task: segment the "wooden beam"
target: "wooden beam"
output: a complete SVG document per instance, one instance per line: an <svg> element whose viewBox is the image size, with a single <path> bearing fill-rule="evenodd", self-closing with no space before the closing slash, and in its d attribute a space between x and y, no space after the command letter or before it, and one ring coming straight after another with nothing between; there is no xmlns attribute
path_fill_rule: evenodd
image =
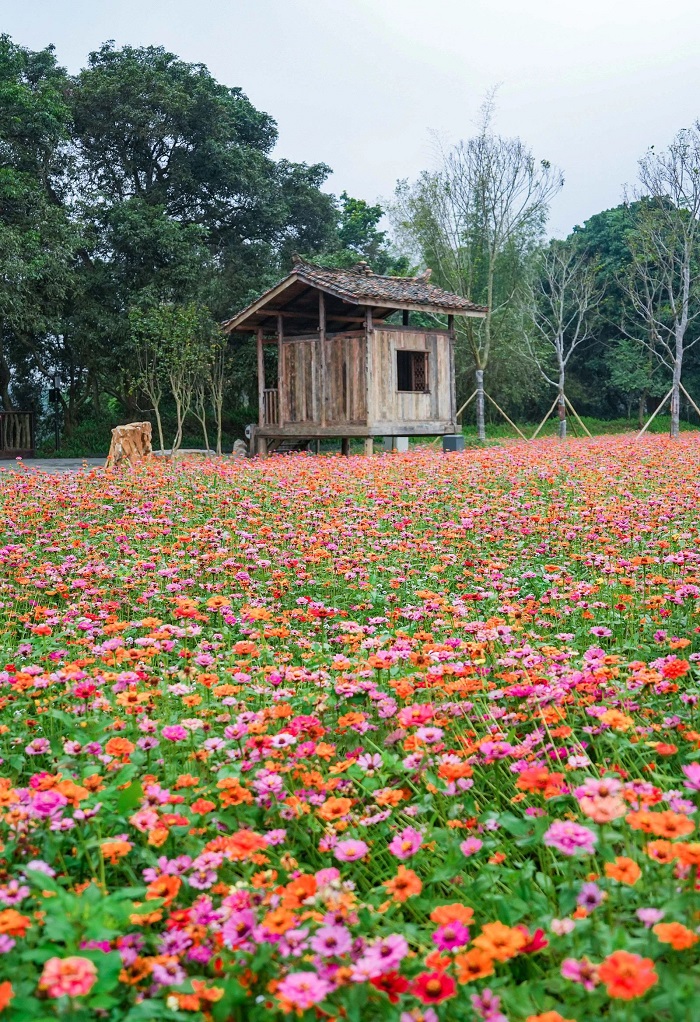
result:
<svg viewBox="0 0 700 1022"><path fill-rule="evenodd" d="M286 411L286 380L284 364L284 349L283 342L284 336L282 316L278 314L277 321L278 368L278 416L280 425L284 424Z"/></svg>
<svg viewBox="0 0 700 1022"><path fill-rule="evenodd" d="M319 290L318 294L319 298L319 343L320 355L319 359L320 375L320 384L318 389L318 393L320 404L320 421L322 429L326 424L326 410L325 406L326 376L325 351L326 329L325 298L324 292Z"/></svg>
<svg viewBox="0 0 700 1022"><path fill-rule="evenodd" d="M264 399L265 381L264 364L263 341L263 331L261 326L257 331L257 361L258 383L258 398L259 406L258 423L259 427L265 426L264 417Z"/></svg>
<svg viewBox="0 0 700 1022"><path fill-rule="evenodd" d="M303 312L294 310L274 309L259 312L259 316L271 317L277 315L290 318L313 319L315 314L313 310L309 310L309 312ZM355 316L348 316L327 312L327 320L337 320L343 322L364 322L364 314Z"/></svg>

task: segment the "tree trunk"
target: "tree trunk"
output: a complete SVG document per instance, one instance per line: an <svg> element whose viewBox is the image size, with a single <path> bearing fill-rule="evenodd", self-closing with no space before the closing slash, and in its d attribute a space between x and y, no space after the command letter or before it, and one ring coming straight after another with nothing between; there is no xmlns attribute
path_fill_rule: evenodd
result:
<svg viewBox="0 0 700 1022"><path fill-rule="evenodd" d="M670 406L671 423L670 426L670 436L674 438L679 436L680 428L680 369L676 363L673 373L673 387L671 395Z"/></svg>
<svg viewBox="0 0 700 1022"><path fill-rule="evenodd" d="M486 441L485 422L485 412L484 389L483 380L484 382L484 373L483 369L476 369L475 373L476 385L476 413L477 435L480 441Z"/></svg>
<svg viewBox="0 0 700 1022"><path fill-rule="evenodd" d="M671 420L670 431L670 436L674 438L679 436L680 428L680 389L684 344L684 333L677 325L676 332L676 345L675 358L673 367L672 388L670 407Z"/></svg>
<svg viewBox="0 0 700 1022"><path fill-rule="evenodd" d="M0 398L2 402L3 410L8 411L14 410L9 391L11 379L11 371L6 359L4 347L0 342Z"/></svg>
<svg viewBox="0 0 700 1022"><path fill-rule="evenodd" d="M567 433L567 418L565 396L564 392L565 380L564 373L560 372L558 388L558 409L559 427L558 434L560 439L566 439Z"/></svg>
<svg viewBox="0 0 700 1022"><path fill-rule="evenodd" d="M647 394L645 390L641 394L639 398L638 415L639 427L642 428L646 420L647 413Z"/></svg>
<svg viewBox="0 0 700 1022"><path fill-rule="evenodd" d="M160 453L164 454L164 440L162 422L159 407L159 401L153 401L152 398L153 410L155 414L158 432L160 449Z"/></svg>

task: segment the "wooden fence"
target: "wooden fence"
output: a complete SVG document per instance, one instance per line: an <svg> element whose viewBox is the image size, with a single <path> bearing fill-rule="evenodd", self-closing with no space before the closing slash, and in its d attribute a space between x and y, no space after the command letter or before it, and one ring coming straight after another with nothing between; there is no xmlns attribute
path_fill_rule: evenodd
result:
<svg viewBox="0 0 700 1022"><path fill-rule="evenodd" d="M35 452L34 431L34 416L32 412L26 411L0 411L0 459L6 459L18 457L33 457Z"/></svg>

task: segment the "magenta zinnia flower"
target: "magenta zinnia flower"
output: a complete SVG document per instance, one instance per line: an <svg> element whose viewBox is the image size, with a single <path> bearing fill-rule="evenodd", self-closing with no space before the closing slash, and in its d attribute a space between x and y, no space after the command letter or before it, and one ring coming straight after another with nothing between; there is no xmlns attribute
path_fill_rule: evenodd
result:
<svg viewBox="0 0 700 1022"><path fill-rule="evenodd" d="M442 926L433 934L433 941L440 950L451 950L455 948L462 947L469 943L470 935L468 928L458 921L453 922Z"/></svg>
<svg viewBox="0 0 700 1022"><path fill-rule="evenodd" d="M171 741L175 742L184 740L188 737L188 733L185 728L180 725L166 725L162 730L163 737Z"/></svg>

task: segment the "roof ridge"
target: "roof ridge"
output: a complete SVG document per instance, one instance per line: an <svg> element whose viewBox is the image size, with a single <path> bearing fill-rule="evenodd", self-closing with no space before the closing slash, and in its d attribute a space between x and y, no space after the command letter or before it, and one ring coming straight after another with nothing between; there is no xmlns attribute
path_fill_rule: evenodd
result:
<svg viewBox="0 0 700 1022"><path fill-rule="evenodd" d="M300 268L309 267L327 272L340 273L351 273L359 277L367 277L367 273L356 266L348 267L327 266L327 265L315 263L295 254L292 271L290 272L298 272ZM371 277L379 280L398 281L406 281L427 283L425 272L416 276L401 276L397 275L381 274L371 271Z"/></svg>

